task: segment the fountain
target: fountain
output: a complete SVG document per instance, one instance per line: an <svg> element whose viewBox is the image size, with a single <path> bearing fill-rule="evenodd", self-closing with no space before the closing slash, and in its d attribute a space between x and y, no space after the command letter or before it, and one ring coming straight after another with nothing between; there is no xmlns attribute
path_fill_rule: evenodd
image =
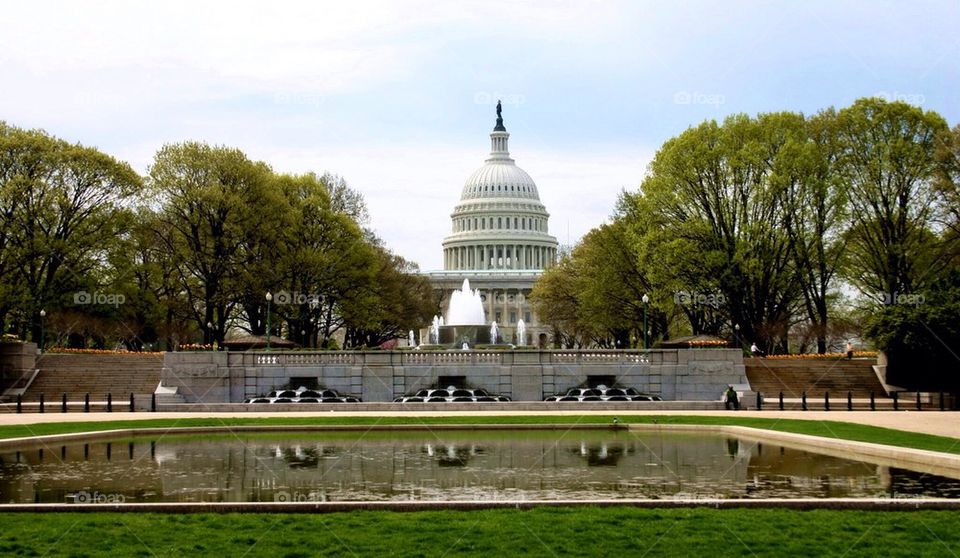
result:
<svg viewBox="0 0 960 558"><path fill-rule="evenodd" d="M484 324L486 320L482 297L479 290L471 290L469 280L465 277L460 290L454 290L451 295L447 317L446 324L454 326L461 325L480 325Z"/></svg>
<svg viewBox="0 0 960 558"><path fill-rule="evenodd" d="M519 319L516 328L516 346L525 346L526 334L526 328L525 323L523 319Z"/></svg>
<svg viewBox="0 0 960 558"><path fill-rule="evenodd" d="M492 321L490 328L490 340L491 344L496 344L498 339L498 326L496 321Z"/></svg>
<svg viewBox="0 0 960 558"><path fill-rule="evenodd" d="M415 334L413 330L409 330L408 335L408 343L411 348L416 347L416 341Z"/></svg>
<svg viewBox="0 0 960 558"><path fill-rule="evenodd" d="M446 318L435 315L430 330L431 343L468 350L478 344L492 344L496 342L497 335L496 322L492 324L488 332L485 327L486 319L482 296L479 290L471 289L469 279L464 278L461 288L452 292Z"/></svg>

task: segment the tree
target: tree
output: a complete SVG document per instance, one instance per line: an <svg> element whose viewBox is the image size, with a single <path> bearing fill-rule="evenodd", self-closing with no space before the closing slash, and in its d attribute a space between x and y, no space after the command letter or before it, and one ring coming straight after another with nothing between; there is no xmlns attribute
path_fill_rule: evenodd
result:
<svg viewBox="0 0 960 558"><path fill-rule="evenodd" d="M530 302L541 322L553 328L554 332L553 336L555 345L567 348L581 348L589 345L595 334L591 327L581 319L579 295L578 291L576 261L568 254L562 254L555 265L547 269L534 285L529 298Z"/></svg>
<svg viewBox="0 0 960 558"><path fill-rule="evenodd" d="M41 131L23 130L0 122L0 269L3 273L4 285L0 292L0 319L5 319L12 310L22 336L29 330L33 339L40 339L40 309L89 302L79 291L100 289L104 275L103 262L112 243L127 230L131 223L121 206L140 186L141 180L129 166L95 149L65 142Z"/></svg>
<svg viewBox="0 0 960 558"><path fill-rule="evenodd" d="M938 166L935 184L937 193L941 200L940 206L943 210L938 217L938 221L945 229L945 240L949 241L948 249L953 258L959 257L958 244L960 240L960 125L956 125L952 130L943 132L938 142L936 154Z"/></svg>
<svg viewBox="0 0 960 558"><path fill-rule="evenodd" d="M192 142L164 146L157 154L149 172L152 192L161 202L155 232L176 271L180 291L186 297L192 320L205 335L205 341L222 343L237 306L249 292L243 283L245 268L251 261L250 236L262 247L265 238L278 237L276 215L281 214L280 199L273 192L272 172L266 164L251 161L239 150Z"/></svg>
<svg viewBox="0 0 960 558"><path fill-rule="evenodd" d="M818 353L825 353L827 349L829 307L836 285L836 277L841 268L844 245L843 234L848 224L847 189L843 180L837 141L837 120L835 111L829 109L807 120L804 134L788 141L779 151L774 166L772 180L782 199L785 230L789 238L794 270L803 296L803 308L816 340Z"/></svg>
<svg viewBox="0 0 960 558"><path fill-rule="evenodd" d="M721 126L711 120L670 140L659 150L641 187L646 206L653 220L662 229L650 234L649 241L659 240L664 251L679 246L700 266L700 273L716 278L718 290L727 306L730 321L741 326L742 334L769 350L785 351L787 333L799 292L792 266L789 236L784 233L784 217L782 205L770 178L778 152L783 145L803 135L803 116L789 113L764 114L755 119L742 115L729 116Z"/></svg>
<svg viewBox="0 0 960 558"><path fill-rule="evenodd" d="M935 279L947 260L937 244L932 227L940 206L933 182L938 166L935 155L938 138L948 130L945 121L937 114L900 102L890 103L878 98L860 100L838 113L840 155L843 175L850 188L850 208L853 222L846 239L849 259L848 276L867 296L893 305L900 296L916 294Z"/></svg>
<svg viewBox="0 0 960 558"><path fill-rule="evenodd" d="M279 308L291 331L302 337L307 344L329 346L336 332L351 323L358 323L375 291L370 287L376 279L379 264L375 248L365 239L363 231L350 215L335 208L332 203L328 183L313 174L281 177L281 182L294 210L294 224L282 281L291 295L295 292L299 295L293 304Z"/></svg>
<svg viewBox="0 0 960 558"><path fill-rule="evenodd" d="M357 287L372 289L372 296L364 298L370 303L362 311L354 313L355 322L346 326L345 347L377 347L390 340L405 336L409 330L417 330L424 324L429 322L433 314L432 287L427 279L417 274L417 266L380 247L377 251L378 269L373 282Z"/></svg>
<svg viewBox="0 0 960 558"><path fill-rule="evenodd" d="M947 390L960 394L960 373L957 362L957 348L960 344L960 265L954 267L931 284L923 296L883 306L872 315L868 322L867 334L887 356L888 367L887 382L914 390L934 391Z"/></svg>

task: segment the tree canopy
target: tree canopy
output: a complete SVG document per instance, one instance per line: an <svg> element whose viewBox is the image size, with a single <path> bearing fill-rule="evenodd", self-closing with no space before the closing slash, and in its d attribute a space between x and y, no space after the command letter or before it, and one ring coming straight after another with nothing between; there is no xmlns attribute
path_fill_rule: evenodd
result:
<svg viewBox="0 0 960 558"><path fill-rule="evenodd" d="M648 328L656 339L693 334L714 335L741 346L754 342L767 352L835 350L852 337L870 338L881 348L889 339L878 325L865 330L863 316L882 316L889 308L922 299L924 292L957 266L960 159L960 126L951 132L940 115L900 102L864 98L841 110L829 108L812 115L787 112L730 116L720 122L706 120L662 144L637 190L622 193L609 223L590 231L560 264L546 273L534 289L534 300L543 319L558 331L558 338L605 346L626 342L639 347L638 310L647 309Z"/></svg>
<svg viewBox="0 0 960 558"><path fill-rule="evenodd" d="M7 331L38 341L44 332L49 345L144 348L173 348L186 343L222 344L231 333L266 334L269 320L271 332L309 347L333 347L338 336L349 346L375 346L421 326L430 318L429 285L412 264L389 252L367 227L369 216L362 195L334 173L285 175L233 148L192 141L167 145L158 151L144 178L139 176L127 165L91 148L67 143L41 131L24 130L0 122L0 315Z"/></svg>

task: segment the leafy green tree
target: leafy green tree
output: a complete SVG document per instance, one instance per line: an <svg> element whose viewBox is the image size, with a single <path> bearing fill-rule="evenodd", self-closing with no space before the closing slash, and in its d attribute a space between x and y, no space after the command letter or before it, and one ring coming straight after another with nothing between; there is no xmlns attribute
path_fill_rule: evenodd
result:
<svg viewBox="0 0 960 558"><path fill-rule="evenodd" d="M157 237L175 269L180 291L186 298L192 321L205 333L205 340L222 343L244 293L244 266L251 262L249 235L257 235L257 242L272 235L279 224L275 217L283 209L276 209L279 199L274 192L273 174L266 164L251 161L239 150L193 142L164 146L157 154L149 172L152 192L161 205L157 219Z"/></svg>
<svg viewBox="0 0 960 558"><path fill-rule="evenodd" d="M960 266L955 266L931 284L923 295L900 300L895 304L885 305L875 312L868 321L867 334L875 343L878 348L886 353L888 364L887 382L910 390L950 391L960 394L960 373L957 364L957 349L960 345Z"/></svg>
<svg viewBox="0 0 960 558"><path fill-rule="evenodd" d="M938 165L936 183L937 192L941 199L940 206L943 210L939 216L938 221L945 230L944 238L949 243L947 247L953 258L960 257L960 215L960 125L956 125L952 130L943 132L937 146L936 154Z"/></svg>
<svg viewBox="0 0 960 558"><path fill-rule="evenodd" d="M0 319L12 315L22 336L29 330L33 339L40 338L39 311L74 304L73 295L82 289L93 290L103 287L104 272L103 263L111 244L128 229L131 223L122 207L141 185L141 179L129 166L95 149L66 142L40 131L20 129L0 122L0 267L3 274L3 287L0 291Z"/></svg>
<svg viewBox="0 0 960 558"><path fill-rule="evenodd" d="M941 207L933 182L939 166L936 159L937 140L948 128L941 115L900 102L889 102L876 98L860 100L837 114L843 178L848 184L852 225L847 235L848 276L855 285L874 299L893 305L898 297L918 293L935 279L946 262L932 228L935 218Z"/></svg>
<svg viewBox="0 0 960 558"><path fill-rule="evenodd" d="M842 179L836 112L830 109L806 120L805 133L792 138L779 149L771 179L782 200L785 230L788 235L796 277L803 295L803 309L816 342L818 353L826 353L829 330L828 320L831 300L835 295L837 287L837 276L842 266L845 241L843 237L849 219L846 182Z"/></svg>
<svg viewBox="0 0 960 558"><path fill-rule="evenodd" d="M580 297L577 282L578 271L576 262L570 254L561 254L556 264L545 270L532 289L529 299L541 322L553 328L553 337L555 346L569 348L580 348L589 346L596 335L596 330L582 319Z"/></svg>
<svg viewBox="0 0 960 558"><path fill-rule="evenodd" d="M355 314L355 318L363 317L354 323L347 325L345 335L345 347L377 347L388 341L405 336L409 330L416 330L429 322L433 314L432 288L427 278L417 275L418 267L381 247L377 250L378 264L377 274L372 282L358 287L372 290L372 296L364 298L369 304L362 311Z"/></svg>
<svg viewBox="0 0 960 558"><path fill-rule="evenodd" d="M308 175L282 177L283 187L294 210L293 237L287 247L288 251L282 282L291 294L296 293L300 295L294 304L281 309L290 331L310 345L330 346L335 334L349 324L358 323L375 292L370 287L376 279L379 264L375 248L365 237L363 230L345 209L334 207L326 178Z"/></svg>
<svg viewBox="0 0 960 558"><path fill-rule="evenodd" d="M770 178L779 150L786 143L803 137L804 121L802 116L789 113L764 114L755 119L742 115L729 116L722 125L708 121L666 142L656 155L641 189L653 219L663 229L655 235L690 253L700 265L701 273L715 278L732 323L740 324L742 335L757 342L764 348L784 351L792 314L800 293L792 267L790 239L785 233L783 207Z"/></svg>

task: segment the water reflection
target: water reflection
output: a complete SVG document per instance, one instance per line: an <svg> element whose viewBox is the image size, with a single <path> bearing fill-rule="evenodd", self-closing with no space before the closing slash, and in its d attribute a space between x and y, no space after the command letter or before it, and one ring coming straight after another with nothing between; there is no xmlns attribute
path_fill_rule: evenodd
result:
<svg viewBox="0 0 960 558"><path fill-rule="evenodd" d="M675 498L685 495L758 498L781 497L960 497L960 480L828 456L742 439L704 434L607 432L603 431L544 432L477 431L426 433L351 433L218 436L201 438L173 437L40 447L25 447L0 453L0 502L74 502L79 496L123 499L128 502L173 501L340 501L349 500Z"/></svg>
<svg viewBox="0 0 960 558"><path fill-rule="evenodd" d="M475 444L462 445L452 444L438 444L428 443L423 446L423 452L430 457L436 459L437 463L440 467L465 467L472 457L483 454L483 449Z"/></svg>

